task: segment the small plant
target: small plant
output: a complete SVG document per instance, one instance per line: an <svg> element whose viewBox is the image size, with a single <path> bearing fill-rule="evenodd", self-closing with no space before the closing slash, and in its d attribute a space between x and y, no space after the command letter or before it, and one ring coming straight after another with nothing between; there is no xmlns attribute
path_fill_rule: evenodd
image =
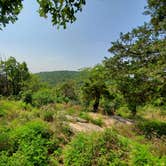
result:
<svg viewBox="0 0 166 166"><path fill-rule="evenodd" d="M163 136L166 136L166 124L165 122L155 121L151 121L148 120L144 121L138 122L137 126L143 134L145 134L146 137L151 139L153 137L157 137L159 138Z"/></svg>
<svg viewBox="0 0 166 166"><path fill-rule="evenodd" d="M22 100L27 104L32 104L32 92L31 91L27 91L23 93L22 96Z"/></svg>
<svg viewBox="0 0 166 166"><path fill-rule="evenodd" d="M102 118L98 118L96 119L91 119L91 122L96 125L101 126L105 123L103 122Z"/></svg>
<svg viewBox="0 0 166 166"><path fill-rule="evenodd" d="M53 117L54 113L51 111L46 111L43 113L43 117L45 121L52 122L54 118Z"/></svg>
<svg viewBox="0 0 166 166"><path fill-rule="evenodd" d="M90 115L87 114L89 113L83 112L82 111L79 115L79 117L88 121L88 123L91 119Z"/></svg>
<svg viewBox="0 0 166 166"><path fill-rule="evenodd" d="M132 152L132 156L133 156L131 160L132 160L131 163L132 161L132 165L136 166L153 165L161 166L165 164L163 163L166 163L166 158L164 157L159 158L153 155L149 152L149 148L147 146L134 143L131 144L133 144L132 147L133 145Z"/></svg>
<svg viewBox="0 0 166 166"><path fill-rule="evenodd" d="M87 120L87 121L99 126L102 126L104 123L102 119L103 118L95 118L91 117L88 113L82 112L79 114L80 118L82 118L86 120Z"/></svg>
<svg viewBox="0 0 166 166"><path fill-rule="evenodd" d="M5 110L4 110L0 108L0 117L4 117L6 114Z"/></svg>
<svg viewBox="0 0 166 166"><path fill-rule="evenodd" d="M10 148L9 135L8 129L4 128L0 128L0 134L1 132L0 137L0 151L6 150Z"/></svg>

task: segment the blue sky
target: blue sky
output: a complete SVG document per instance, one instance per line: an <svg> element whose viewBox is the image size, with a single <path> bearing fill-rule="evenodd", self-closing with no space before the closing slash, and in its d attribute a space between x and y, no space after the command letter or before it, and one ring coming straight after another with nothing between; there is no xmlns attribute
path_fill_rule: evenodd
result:
<svg viewBox="0 0 166 166"><path fill-rule="evenodd" d="M146 5L146 0L87 0L87 3L82 12L77 15L77 20L74 24L68 25L66 30L61 28L59 30L52 26L50 19L46 19L39 17L38 13L36 12L38 8L36 1L32 0L24 1L24 8L19 16L19 20L14 24L7 25L7 27L2 31L0 31L0 56L4 58L5 57L14 56L19 61L26 61L31 72L63 70L76 70L85 67L89 67L101 62L105 56L109 57L110 53L106 50L111 46L111 42L116 40L121 32L128 32L133 28L143 24L144 22L148 20L148 17L143 15L144 6Z"/></svg>

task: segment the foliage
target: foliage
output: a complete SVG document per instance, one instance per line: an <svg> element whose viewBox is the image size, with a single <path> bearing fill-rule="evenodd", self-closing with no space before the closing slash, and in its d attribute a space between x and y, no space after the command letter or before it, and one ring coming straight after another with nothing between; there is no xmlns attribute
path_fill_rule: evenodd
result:
<svg viewBox="0 0 166 166"><path fill-rule="evenodd" d="M72 23L76 20L76 16L75 15L77 12L82 10L82 6L85 5L85 0L42 0L37 0L37 2L39 5L39 9L38 11L41 17L47 18L48 15L50 15L52 19L52 23L53 25L62 26L65 28L67 23ZM13 23L18 19L18 15L23 7L23 1L21 0L11 1L13 0L3 1L5 0L0 0L0 29L3 29L1 28L7 25L5 24L11 23L9 22Z"/></svg>
<svg viewBox="0 0 166 166"><path fill-rule="evenodd" d="M161 122L156 120L156 121L145 120L140 122L137 125L141 132L143 132L143 133L147 138L158 137L166 136L166 124L165 122Z"/></svg>
<svg viewBox="0 0 166 166"><path fill-rule="evenodd" d="M17 16L20 12L22 8L23 7L22 2L21 0L11 1L13 0L5 1L1 0L0 3L0 21L1 19L0 24L0 28L1 30L3 26L7 26L5 25L9 23L9 22L13 23L17 20Z"/></svg>
<svg viewBox="0 0 166 166"><path fill-rule="evenodd" d="M35 75L39 76L39 78L43 81L48 83L53 86L58 85L56 84L61 84L62 82L66 82L70 80L75 80L79 77L81 73L77 71L53 71L51 72L44 72L36 73Z"/></svg>
<svg viewBox="0 0 166 166"><path fill-rule="evenodd" d="M66 166L71 165L78 165L82 166L85 165L89 166L94 165L101 165L105 166L106 165L127 165L127 153L129 153L123 149L126 148L126 143L123 141L118 139L117 135L113 132L114 131L109 130L103 133L97 134L97 133L90 135L80 134L75 137L72 141L66 148L64 152L64 163Z"/></svg>
<svg viewBox="0 0 166 166"><path fill-rule="evenodd" d="M149 151L147 147L148 146L142 145L141 145L134 143L134 147L132 153L133 156L132 160L132 164L136 166L152 165L156 165L161 166L165 163L166 159L166 158L162 157L164 158L158 158L152 155Z"/></svg>
<svg viewBox="0 0 166 166"><path fill-rule="evenodd" d="M82 112L79 114L80 118L82 118L86 120L87 120L87 121L99 126L102 126L104 122L103 122L102 118L98 117L100 118L94 118L87 113L86 112Z"/></svg>
<svg viewBox="0 0 166 166"><path fill-rule="evenodd" d="M33 105L37 106L38 107L42 107L40 106L46 105L52 103L54 103L55 99L55 97L53 93L52 95L52 91L48 89L42 89L33 94L32 99L33 97Z"/></svg>
<svg viewBox="0 0 166 166"><path fill-rule="evenodd" d="M50 122L52 122L54 117L53 118L54 113L51 111L44 111L43 116L44 120Z"/></svg>
<svg viewBox="0 0 166 166"><path fill-rule="evenodd" d="M88 106L92 100L93 102L93 111L96 112L98 111L99 103L100 105L100 100L102 97L109 98L110 98L110 95L107 87L104 81L104 70L103 66L99 65L98 65L93 68L88 70L89 74L90 73L88 78L85 80L82 88L83 100L86 104Z"/></svg>
<svg viewBox="0 0 166 166"><path fill-rule="evenodd" d="M154 32L150 24L146 23L144 25L134 29L130 32L125 34L120 34L120 39L115 42L112 42L112 47L108 50L115 55L110 58L105 59L104 63L111 79L115 80L116 83L119 90L123 95L126 102L131 110L134 116L136 113L137 105L141 105L153 99L161 96L164 97L160 90L164 87L165 73L165 62L164 64L165 58L165 48L163 47L166 40L162 38ZM152 69L155 68L155 70Z"/></svg>
<svg viewBox="0 0 166 166"><path fill-rule="evenodd" d="M99 165L103 166L110 165L114 166L117 165L134 165L138 166L143 165L156 165L156 164L160 166L164 164L166 160L165 156L160 158L155 156L149 151L149 147L145 145L142 145L118 135L115 131L109 130L107 130L102 133L98 133L88 134L83 133L79 134L73 138L73 139L65 149L64 152L64 165L68 166L69 165L78 165L83 166L84 164L88 166L95 165Z"/></svg>
<svg viewBox="0 0 166 166"><path fill-rule="evenodd" d="M26 124L12 131L10 131L9 135L10 145L10 149L9 147L5 153L5 151L1 151L0 160L2 165L4 164L9 165L13 165L17 163L19 165L23 164L23 165L27 164L28 165L46 165L48 158L47 152L48 146L47 148L48 141L47 139L51 136L49 132L49 131L44 123L40 121L34 121Z"/></svg>
<svg viewBox="0 0 166 166"><path fill-rule="evenodd" d="M29 91L25 91L22 95L22 98L23 102L27 103L28 104L32 104L32 93L29 89Z"/></svg>
<svg viewBox="0 0 166 166"><path fill-rule="evenodd" d="M152 0L148 0L148 3L145 9L146 9L144 13L144 14L152 16L151 17L151 22L154 27L156 31L163 31L163 34L166 30L166 20L165 16L166 8L166 4L165 0L157 0L159 1Z"/></svg>
<svg viewBox="0 0 166 166"><path fill-rule="evenodd" d="M61 148L69 141L71 134L67 124L64 124L64 116L59 114L55 114L53 122L51 118L52 126L52 130L48 124L48 120L50 123L50 115L45 117L45 122L41 120L44 110L38 110L34 109L25 111L23 106L21 102L15 101L10 101L4 100L0 102L0 108L6 112L5 116L1 117L0 122L0 161L0 165L10 165L12 166L16 165L20 166L25 165L50 165L53 163L59 163L60 157L62 152ZM11 113L18 115L13 115L12 119L9 118ZM35 113L37 112L41 115L39 116ZM50 112L47 109L46 112ZM29 116L31 118L26 118Z"/></svg>
<svg viewBox="0 0 166 166"><path fill-rule="evenodd" d="M21 91L25 85L25 81L29 80L30 74L28 70L27 66L25 62L21 63L17 62L15 58L14 57L10 57L9 59L5 61L1 60L0 63L0 94L5 95L18 95Z"/></svg>
<svg viewBox="0 0 166 166"><path fill-rule="evenodd" d="M23 88L23 92L26 91L32 91L32 93L39 91L41 89L45 88L49 88L48 84L42 81L39 76L35 75L36 74L31 74L29 79L25 82L25 87Z"/></svg>
<svg viewBox="0 0 166 166"><path fill-rule="evenodd" d="M121 105L122 106L124 104L124 100L122 95L117 91L113 91L112 88L113 90L113 86L111 86L111 90L112 90L110 93L110 97L108 98L103 98L101 102L101 105L104 110L104 113L107 115L115 115L113 114L117 113L117 111Z"/></svg>
<svg viewBox="0 0 166 166"><path fill-rule="evenodd" d="M78 100L76 92L76 86L74 81L69 81L67 82L62 83L58 86L57 87L56 94L57 98L61 98L64 102L68 103L70 101L76 101Z"/></svg>

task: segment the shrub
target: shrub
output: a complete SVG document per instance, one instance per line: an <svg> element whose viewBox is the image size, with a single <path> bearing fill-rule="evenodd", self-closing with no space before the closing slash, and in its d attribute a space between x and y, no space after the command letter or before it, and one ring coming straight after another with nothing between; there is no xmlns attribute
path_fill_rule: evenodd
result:
<svg viewBox="0 0 166 166"><path fill-rule="evenodd" d="M25 155L24 154L18 153L16 153L11 156L10 155L10 154L4 151L0 153L0 165L3 166L31 166L32 164L30 160L29 162Z"/></svg>
<svg viewBox="0 0 166 166"><path fill-rule="evenodd" d="M164 97L160 97L156 99L151 103L155 106L163 106L165 103L164 99L165 101Z"/></svg>
<svg viewBox="0 0 166 166"><path fill-rule="evenodd" d="M52 103L54 103L55 99L54 101L54 96L53 95L49 89L43 89L37 92L33 95L33 105L34 105L38 107L42 107L40 106L46 105Z"/></svg>
<svg viewBox="0 0 166 166"><path fill-rule="evenodd" d="M0 108L0 117L4 117L6 115L6 111L4 109Z"/></svg>
<svg viewBox="0 0 166 166"><path fill-rule="evenodd" d="M0 151L6 150L10 147L9 136L9 132L7 128L2 128L1 126L0 131Z"/></svg>
<svg viewBox="0 0 166 166"><path fill-rule="evenodd" d="M64 151L64 162L65 166L70 166L68 165L77 166L82 166L87 165L85 166L98 165L102 166L109 165L127 165L126 161L127 161L128 156L127 156L126 143L118 138L117 134L111 130L107 130L103 133L96 134L98 133L96 133L88 135L89 134L82 133L76 136L69 144Z"/></svg>
<svg viewBox="0 0 166 166"><path fill-rule="evenodd" d="M79 114L80 118L82 118L86 120L87 120L87 121L99 126L102 126L104 122L103 122L102 118L95 118L91 117L88 113L84 112L82 112Z"/></svg>
<svg viewBox="0 0 166 166"><path fill-rule="evenodd" d="M137 124L137 126L140 130L140 131L144 133L147 138L153 138L151 137L155 136L159 138L163 136L166 136L166 123L164 122L157 121L153 121L145 120L147 121L142 121Z"/></svg>
<svg viewBox="0 0 166 166"><path fill-rule="evenodd" d="M118 105L113 99L110 103L110 100L106 99L108 100L104 100L102 103L102 106L104 110L104 113L108 115L114 115L115 113L116 108L117 110Z"/></svg>
<svg viewBox="0 0 166 166"><path fill-rule="evenodd" d="M54 118L53 117L54 113L51 111L44 111L43 116L44 120L50 122L52 122Z"/></svg>
<svg viewBox="0 0 166 166"><path fill-rule="evenodd" d="M23 93L22 96L22 100L27 104L32 104L32 92L31 91L27 91Z"/></svg>
<svg viewBox="0 0 166 166"><path fill-rule="evenodd" d="M117 115L121 116L125 118L126 118L130 117L131 113L131 112L127 106L123 106L121 107L116 111Z"/></svg>
<svg viewBox="0 0 166 166"><path fill-rule="evenodd" d="M143 166L147 165L152 166L150 165L160 166L164 166L164 165L166 162L166 157L163 157L159 158L155 156L150 153L148 147L144 145L141 145L134 143L132 153L132 160L131 158L132 165L137 166Z"/></svg>
<svg viewBox="0 0 166 166"><path fill-rule="evenodd" d="M81 119L82 118L88 121L91 121L91 118L89 114L85 112L81 112L79 115Z"/></svg>
<svg viewBox="0 0 166 166"><path fill-rule="evenodd" d="M2 161L8 165L12 165L14 166L15 164L19 166L24 165L47 165L49 159L48 152L48 143L51 136L51 134L47 127L47 125L41 121L31 121L33 122L29 122L22 126L11 131L8 138L9 138L10 144L10 149L7 149L6 152L1 152L0 157L0 161Z"/></svg>
<svg viewBox="0 0 166 166"><path fill-rule="evenodd" d="M101 126L105 123L103 122L102 118L97 118L95 119L91 119L91 122L96 125Z"/></svg>

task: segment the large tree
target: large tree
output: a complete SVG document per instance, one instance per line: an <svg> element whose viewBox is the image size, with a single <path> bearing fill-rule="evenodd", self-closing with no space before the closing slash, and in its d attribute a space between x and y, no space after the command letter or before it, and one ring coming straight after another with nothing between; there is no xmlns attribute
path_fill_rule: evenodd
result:
<svg viewBox="0 0 166 166"><path fill-rule="evenodd" d="M110 96L110 92L109 94L108 88L105 82L105 80L104 69L102 65L98 65L91 69L88 69L89 75L84 81L82 89L84 102L88 104L89 106L90 102L93 102L93 111L96 112L98 111L98 106L99 108L100 101L102 97L109 98Z"/></svg>
<svg viewBox="0 0 166 166"><path fill-rule="evenodd" d="M150 101L156 97L162 97L164 101L165 96L163 95L165 84L164 86L166 71L166 37L164 31L165 31L164 22L165 22L164 18L160 20L157 19L157 14L161 9L165 8L160 4L163 4L162 1L155 3L155 1L149 1L149 5L159 5L155 9L149 6L147 11L152 15L151 21L137 28L134 28L131 32L124 34L121 33L118 41L112 42L112 46L109 50L114 56L110 58L105 60L105 64L108 72L111 77L111 79L115 79L117 83L119 89L124 96L128 105L135 116L137 106L143 104L148 101ZM164 17L164 13L159 13ZM154 24L154 18L156 21Z"/></svg>
<svg viewBox="0 0 166 166"><path fill-rule="evenodd" d="M45 17L45 19L48 15L51 16L53 25L63 26L65 29L68 22L72 23L76 20L76 16L75 15L77 12L82 10L82 6L85 5L85 0L37 0L37 2L39 5L39 9L38 11L41 17ZM18 18L18 16L21 11L23 7L23 0L0 0L0 29L1 29L7 25L9 23L14 23Z"/></svg>
<svg viewBox="0 0 166 166"><path fill-rule="evenodd" d="M10 57L9 59L5 61L1 60L0 63L0 71L1 71L0 75L0 79L4 80L3 81L3 85L0 86L3 88L5 89L0 90L0 94L3 95L18 95L23 88L25 84L25 81L28 80L30 75L26 64L25 62L21 63L17 62L15 58L14 57Z"/></svg>

